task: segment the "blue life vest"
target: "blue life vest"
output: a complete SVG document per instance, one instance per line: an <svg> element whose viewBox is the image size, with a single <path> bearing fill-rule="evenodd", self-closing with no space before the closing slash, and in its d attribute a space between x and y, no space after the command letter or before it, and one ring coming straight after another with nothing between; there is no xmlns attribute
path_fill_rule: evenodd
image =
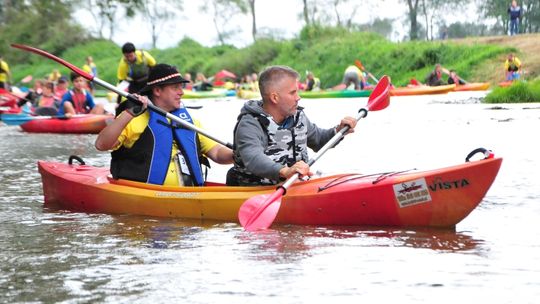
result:
<svg viewBox="0 0 540 304"><path fill-rule="evenodd" d="M111 173L114 178L120 178L154 184L163 185L167 175L167 171L171 161L171 153L173 146L173 139L177 144L179 150L184 158L194 185L201 186L204 184L204 180L201 169L201 164L199 157L198 137L196 132L182 127L173 122L169 123L166 118L150 110L148 125L131 148L121 147L117 150L111 153ZM181 108L170 113L190 123L194 122L185 108Z"/></svg>

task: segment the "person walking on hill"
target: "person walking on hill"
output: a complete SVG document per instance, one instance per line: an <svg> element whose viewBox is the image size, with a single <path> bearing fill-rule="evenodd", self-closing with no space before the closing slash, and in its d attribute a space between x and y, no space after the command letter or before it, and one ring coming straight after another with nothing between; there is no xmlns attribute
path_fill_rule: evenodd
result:
<svg viewBox="0 0 540 304"><path fill-rule="evenodd" d="M507 11L509 15L510 19L510 36L514 35L519 34L519 28L522 15L522 8L518 5L516 0L513 0Z"/></svg>
<svg viewBox="0 0 540 304"><path fill-rule="evenodd" d="M142 104L129 100L125 101L126 108L115 120L100 132L95 142L95 147L100 151L112 150L110 171L113 177L159 185L178 186L203 186L205 180L202 172L201 165L207 162L207 157L220 164L232 164L232 150L201 135L192 130L185 128L153 111L145 111L149 102L177 117L200 127L199 121L193 119L182 104L181 99L183 93L182 84L187 82L175 67L165 64L158 64L150 70L146 86L139 92L145 96L135 95Z"/></svg>
<svg viewBox="0 0 540 304"><path fill-rule="evenodd" d="M9 90L9 83L11 79L11 73L9 67L9 66L6 61L4 61L2 56L0 53L0 88L7 90Z"/></svg>
<svg viewBox="0 0 540 304"><path fill-rule="evenodd" d="M504 65L506 78L507 81L512 81L520 79L520 75L522 70L522 64L520 60L512 53L510 53Z"/></svg>
<svg viewBox="0 0 540 304"><path fill-rule="evenodd" d="M262 100L251 100L245 103L238 118L234 133L234 166L227 174L227 185L239 186L275 185L298 173L302 176L312 176L308 162L308 147L317 152L338 132L347 125L351 127L346 134L353 132L356 125L356 119L352 117L344 117L337 126L327 129L323 129L311 122L298 104L300 98L298 94L298 87L299 73L287 66L269 66L261 73L259 79L259 86Z"/></svg>

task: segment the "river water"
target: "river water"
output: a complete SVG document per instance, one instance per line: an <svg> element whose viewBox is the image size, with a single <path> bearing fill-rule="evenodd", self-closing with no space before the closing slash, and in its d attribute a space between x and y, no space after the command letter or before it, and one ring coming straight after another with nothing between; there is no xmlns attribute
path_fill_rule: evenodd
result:
<svg viewBox="0 0 540 304"><path fill-rule="evenodd" d="M91 165L108 166L110 156L93 148L94 135L25 134L16 127L0 126L0 303L85 303L89 302L142 303L319 303L331 301L342 303L369 303L394 301L400 303L472 303L537 303L540 295L540 168L539 143L534 134L540 129L540 104L486 105L478 102L485 93L452 93L447 95L415 97L393 97L390 106L382 111L371 112L339 146L325 154L313 167L321 173L352 172L372 173L416 168L421 170L438 168L461 163L469 152L478 147L491 148L496 155L505 158L499 174L480 206L452 230L414 229L379 227L317 227L277 226L263 233L245 233L238 224L143 217L137 216L75 213L44 208L40 177L36 165L37 160L66 161L70 154L80 155ZM243 101L232 99L185 102L204 106L199 110L191 110L210 133L226 141L231 141L233 127ZM345 115L355 115L368 99L301 100L308 116L321 127L333 126ZM216 181L223 181L227 167L214 165L209 177Z"/></svg>

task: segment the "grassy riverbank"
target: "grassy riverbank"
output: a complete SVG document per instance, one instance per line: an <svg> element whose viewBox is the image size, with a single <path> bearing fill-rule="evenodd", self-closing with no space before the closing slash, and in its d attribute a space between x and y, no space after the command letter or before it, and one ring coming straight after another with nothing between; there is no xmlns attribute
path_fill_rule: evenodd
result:
<svg viewBox="0 0 540 304"><path fill-rule="evenodd" d="M247 47L240 49L228 46L205 47L190 39L183 40L175 48L148 50L160 62L166 62L178 66L181 71L193 73L200 72L210 75L222 69L227 69L239 75L260 71L263 67L272 64L285 64L297 69L303 77L306 70L312 70L321 80L323 87L331 87L340 82L345 68L354 63L355 59L360 59L366 68L376 76L389 75L396 85L404 85L413 77L422 81L436 63L441 63L445 68L457 70L461 77L470 81L488 81L494 84L502 80L502 65L507 52L516 52L524 62L527 77L531 78L540 74L540 61L538 57L539 35L526 35L511 37L486 37L444 41L393 43L373 33L349 33L341 29L333 28L323 29L304 29L298 39L279 41L262 39ZM111 83L116 83L116 69L121 56L120 47L109 41L94 41L68 50L59 56L76 65L83 66L85 56L92 55L99 69L99 77ZM27 75L33 75L35 79L43 77L55 69L59 69L64 75L70 71L53 61L29 53L25 64L11 64L15 83Z"/></svg>

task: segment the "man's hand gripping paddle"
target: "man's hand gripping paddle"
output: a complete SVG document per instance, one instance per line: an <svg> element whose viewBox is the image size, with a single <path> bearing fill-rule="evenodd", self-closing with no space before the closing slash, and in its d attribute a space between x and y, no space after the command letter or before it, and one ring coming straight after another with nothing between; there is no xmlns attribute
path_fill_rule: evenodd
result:
<svg viewBox="0 0 540 304"><path fill-rule="evenodd" d="M254 231L270 227L276 217L281 205L281 200L287 188L299 178L298 173L291 177L273 193L254 196L245 201L240 208L238 214L239 221L246 231ZM366 107L360 109L356 118L357 121L366 116L369 111L376 111L385 109L389 104L390 99L389 90L389 81L388 76L383 76L380 80L370 96ZM332 147L342 138L349 128L347 125L337 133L320 149L308 163L309 166L313 165L326 151Z"/></svg>

